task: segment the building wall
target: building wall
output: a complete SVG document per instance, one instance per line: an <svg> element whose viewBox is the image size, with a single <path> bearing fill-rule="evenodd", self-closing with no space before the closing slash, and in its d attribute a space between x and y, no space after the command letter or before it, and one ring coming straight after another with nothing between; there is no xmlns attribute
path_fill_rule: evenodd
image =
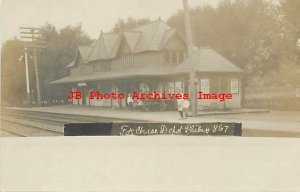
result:
<svg viewBox="0 0 300 192"><path fill-rule="evenodd" d="M135 66L139 67L142 66L148 66L163 65L163 60L162 53L160 52L141 52L143 53L136 54L134 57L134 62Z"/></svg>
<svg viewBox="0 0 300 192"><path fill-rule="evenodd" d="M240 76L232 74L224 74L220 75L214 74L202 74L197 76L198 80L198 92L203 91L201 82L204 78L209 80L209 91L204 93L213 93L217 94L222 93L231 93L231 79L234 78L238 80L238 93L232 93L232 99L223 101L212 99L209 100L205 99L197 100L199 110L204 110L207 108L212 110L217 109L221 109L230 108L232 109L241 107L241 96L242 98L241 89L241 81ZM138 84L143 83L151 82L157 85L157 91L161 90L167 93L170 92L177 92L177 89L180 88L188 92L188 75L177 76L161 78L148 78L143 82L143 80L135 80L140 83ZM126 99L122 100L115 100L107 99L99 100L95 99L90 101L87 94L86 103L87 105L96 106L113 107L115 108L126 107ZM101 85L92 89L97 90L103 93L111 93L112 91L116 93L125 93L123 87L118 86L122 84L121 80L114 83L110 82L105 85L100 82L97 84ZM81 105L82 101L80 99L79 103L74 101L73 104L77 105L77 104ZM90 90L86 90L87 92ZM198 99L198 93L197 96Z"/></svg>
<svg viewBox="0 0 300 192"><path fill-rule="evenodd" d="M124 61L122 57L118 57L118 58L111 61L111 71L121 70L124 69L132 67L140 67L147 66L152 65L150 66L157 65L161 65L163 64L163 60L162 53L160 52L143 52L141 53L137 53L133 55L133 65L131 66L127 66L127 68L124 64Z"/></svg>
<svg viewBox="0 0 300 192"><path fill-rule="evenodd" d="M94 72L94 68L93 65L88 64L84 64L86 65L86 73L93 73Z"/></svg>
<svg viewBox="0 0 300 192"><path fill-rule="evenodd" d="M70 72L71 76L76 75L80 74L79 73L79 68L78 67L74 67L70 69Z"/></svg>
<svg viewBox="0 0 300 192"><path fill-rule="evenodd" d="M214 109L235 108L240 108L241 106L241 100L242 96L241 91L241 80L240 76L232 74L223 74L219 75L215 74L202 74L197 76L198 80L198 92L203 91L201 92L213 94L214 93L218 94L221 93L230 93L232 94L232 99L228 99L222 102L219 101L221 100L209 99L211 100L198 99L198 106L199 110L203 110L207 107L210 109ZM238 92L236 93L231 93L231 80L233 78L238 80ZM210 80L209 81L209 92L204 92L205 88L202 88L202 80L206 81L204 80L206 79Z"/></svg>
<svg viewBox="0 0 300 192"><path fill-rule="evenodd" d="M232 96L232 100L230 100L226 101L226 104L227 108L241 108L242 91L242 87L241 78L239 76L231 75L230 78L237 78L239 83L238 84L238 93L232 93L233 97Z"/></svg>

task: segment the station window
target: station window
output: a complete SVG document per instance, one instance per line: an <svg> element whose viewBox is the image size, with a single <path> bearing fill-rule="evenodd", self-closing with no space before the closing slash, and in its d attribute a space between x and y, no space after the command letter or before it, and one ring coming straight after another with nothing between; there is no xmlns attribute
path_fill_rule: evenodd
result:
<svg viewBox="0 0 300 192"><path fill-rule="evenodd" d="M200 91L204 93L210 93L210 82L208 78L204 78L200 79L200 85L199 83L200 89Z"/></svg>
<svg viewBox="0 0 300 192"><path fill-rule="evenodd" d="M135 66L134 65L134 58L133 54L130 54L122 56L122 62L123 68L127 68Z"/></svg>
<svg viewBox="0 0 300 192"><path fill-rule="evenodd" d="M184 52L181 50L165 50L164 53L164 60L165 64L176 65L182 62L184 58Z"/></svg>
<svg viewBox="0 0 300 192"><path fill-rule="evenodd" d="M230 92L235 94L239 93L239 79L237 78L231 78L230 87L231 91L230 89Z"/></svg>
<svg viewBox="0 0 300 192"><path fill-rule="evenodd" d="M214 76L215 77L210 78L210 84L209 88L210 87L209 89L211 93L219 93L220 89L219 91L220 87L220 82L219 78Z"/></svg>

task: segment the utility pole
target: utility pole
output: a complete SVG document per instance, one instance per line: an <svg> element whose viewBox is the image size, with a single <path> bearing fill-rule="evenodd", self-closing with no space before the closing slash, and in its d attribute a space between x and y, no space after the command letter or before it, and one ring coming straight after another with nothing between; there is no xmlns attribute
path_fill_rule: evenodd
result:
<svg viewBox="0 0 300 192"><path fill-rule="evenodd" d="M28 36L21 36L22 39L28 39L31 41L23 41L26 50L28 47L33 53L34 66L35 72L36 82L37 102L38 106L41 106L41 99L40 90L39 79L38 68L37 51L41 51L42 49L46 47L45 44L46 42L41 39L42 30L44 30L42 28L26 27L20 27L21 33L21 34L25 34ZM28 78L29 80L29 76L28 74Z"/></svg>
<svg viewBox="0 0 300 192"><path fill-rule="evenodd" d="M192 115L193 117L197 117L198 114L197 97L196 91L197 93L196 87L195 72L196 67L195 66L196 63L193 63L192 57L193 55L193 48L192 35L190 19L189 8L187 0L183 0L184 13L185 25L186 37L188 52L188 56L187 58L190 65L190 78L189 82L190 82L189 90L191 98Z"/></svg>
<svg viewBox="0 0 300 192"><path fill-rule="evenodd" d="M30 106L31 102L30 91L29 80L29 76L28 61L27 49L26 47L24 48L25 52L24 55L25 53L25 64L26 80L26 91L27 105Z"/></svg>

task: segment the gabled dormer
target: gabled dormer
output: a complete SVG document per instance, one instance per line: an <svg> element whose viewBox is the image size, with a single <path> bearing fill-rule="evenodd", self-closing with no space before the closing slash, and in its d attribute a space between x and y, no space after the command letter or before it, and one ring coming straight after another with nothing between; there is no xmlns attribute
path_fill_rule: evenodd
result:
<svg viewBox="0 0 300 192"><path fill-rule="evenodd" d="M187 47L185 42L183 38L176 30L172 29L166 31L164 41L162 42L161 49L162 53L163 51L164 63L166 65L177 65L183 62L184 60L187 56Z"/></svg>
<svg viewBox="0 0 300 192"><path fill-rule="evenodd" d="M184 40L177 31L169 26L161 20L157 20L155 21L135 28L128 31L123 32L122 39L119 50L118 55L119 58L122 58L122 65L126 67L131 67L136 64L133 63L137 61L136 65L141 65L141 61L147 65L146 63L150 64L154 63L159 64L165 64L176 65L180 63L184 60L187 50L187 48ZM151 62L145 61L147 60Z"/></svg>
<svg viewBox="0 0 300 192"><path fill-rule="evenodd" d="M123 33L123 37L127 42L131 49L132 53L138 53L146 51L161 51L169 40L175 35L176 36L178 35L175 29L174 29L169 26L164 22L159 19L148 24L143 25L130 30ZM185 46L185 42L181 39L181 45Z"/></svg>
<svg viewBox="0 0 300 192"><path fill-rule="evenodd" d="M186 49L187 49L183 38L177 33L177 31L169 26L161 20L157 20L121 33L105 33L101 31L101 34L93 46L79 46L75 57L74 61L69 64L68 67L78 67L72 71L79 71L80 73L103 72L114 70L120 70L124 68L139 67L153 65L176 65L182 62L185 57ZM82 65L86 64L86 66Z"/></svg>
<svg viewBox="0 0 300 192"><path fill-rule="evenodd" d="M103 33L101 30L101 33L98 39L95 44L95 45L90 54L89 61L89 62L93 62L95 61L111 59L115 58L120 45L121 39L120 35L113 33Z"/></svg>
<svg viewBox="0 0 300 192"><path fill-rule="evenodd" d="M76 53L73 61L68 64L67 67L68 68L69 68L71 72L69 73L74 74L81 74L86 72L86 64L88 63L88 59L90 54L93 47L88 45L79 45L76 51Z"/></svg>
<svg viewBox="0 0 300 192"><path fill-rule="evenodd" d="M95 72L103 72L110 71L111 67L111 63L110 63L112 59L116 58L119 48L121 41L121 36L117 34L113 33L103 33L101 30L101 33L92 50L91 51L88 61L88 65L94 73Z"/></svg>

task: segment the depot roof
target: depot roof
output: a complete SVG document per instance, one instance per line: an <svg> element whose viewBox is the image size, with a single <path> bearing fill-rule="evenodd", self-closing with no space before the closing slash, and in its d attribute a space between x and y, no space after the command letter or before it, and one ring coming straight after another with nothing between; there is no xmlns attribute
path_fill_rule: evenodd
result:
<svg viewBox="0 0 300 192"><path fill-rule="evenodd" d="M135 28L121 33L105 33L101 32L100 36L96 42L94 47L90 54L89 61L102 60L111 59L116 57L122 39L124 39L128 44L130 48L132 53L136 53L146 51L157 51L161 50L168 41L172 36L172 35L176 33L176 30L172 28L162 21L161 20L157 20L152 22Z"/></svg>
<svg viewBox="0 0 300 192"><path fill-rule="evenodd" d="M190 62L192 62L195 67L196 72L243 72L243 70L231 62L211 48L198 48L194 49L192 57L190 59L192 60L186 59L179 65L179 66L175 68L175 71L189 71L190 69Z"/></svg>
<svg viewBox="0 0 300 192"><path fill-rule="evenodd" d="M73 61L72 61L65 67L74 67L76 65L76 61L78 57L82 57L81 58L84 63L89 61L88 60L88 59L90 55L91 51L93 47L94 46L83 45L79 45L77 49L76 54Z"/></svg>
<svg viewBox="0 0 300 192"><path fill-rule="evenodd" d="M211 48L198 48L194 49L194 53L191 57L187 58L180 64L176 66L170 65L163 65L154 67L150 65L141 67L136 67L124 69L116 70L117 71L97 72L88 74L68 76L50 83L53 84L57 84L72 83L90 81L102 80L119 79L131 77L139 77L164 76L182 74L187 74L190 72L191 68L189 63L191 62L194 64L196 72L200 73L204 72L219 73L241 73L244 71L238 67L219 54Z"/></svg>

